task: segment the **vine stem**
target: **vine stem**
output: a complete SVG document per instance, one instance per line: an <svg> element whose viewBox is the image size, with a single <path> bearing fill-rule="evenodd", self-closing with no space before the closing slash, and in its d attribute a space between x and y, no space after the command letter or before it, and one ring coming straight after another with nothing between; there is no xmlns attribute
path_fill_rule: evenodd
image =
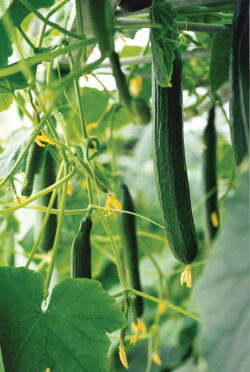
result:
<svg viewBox="0 0 250 372"><path fill-rule="evenodd" d="M46 20L47 21L43 23L38 38L37 46L39 49L42 45L43 40L47 24L48 19L62 7L67 3L70 1L68 0L63 0L58 3L57 3L50 9L45 18Z"/></svg>
<svg viewBox="0 0 250 372"><path fill-rule="evenodd" d="M169 308L173 310L183 314L199 322L201 322L201 321L198 317L191 313L177 306L172 304L167 301L160 299L142 292L134 289L132 288L128 288L127 290L135 294L136 295L143 297L151 301L161 304L163 304Z"/></svg>
<svg viewBox="0 0 250 372"><path fill-rule="evenodd" d="M215 33L226 34L231 33L232 28L230 26L226 26L217 24L209 24L193 22L177 22L178 27L179 31L190 31L210 33ZM130 28L134 27L135 29L140 28L160 28L162 27L156 24L154 26L149 19L136 19L118 18L116 22L117 26L115 27L119 29L122 27L125 28Z"/></svg>
<svg viewBox="0 0 250 372"><path fill-rule="evenodd" d="M51 260L48 269L44 284L44 299L46 299L48 295L48 291L50 282L54 267L59 244L64 215L64 211L66 203L67 189L67 179L66 181L62 187L62 191L60 205L60 212L58 216L58 220L56 232L53 246ZM66 169L66 164L65 167Z"/></svg>
<svg viewBox="0 0 250 372"><path fill-rule="evenodd" d="M9 65L6 67L0 70L0 77L6 77L13 74L20 72L24 72L23 71L24 60L28 67L31 67L38 64L39 64L45 61L51 61L55 59L55 58L68 53L76 49L81 48L88 45L95 44L96 40L97 39L93 38L91 39L86 39L79 41L76 42L66 46L60 47L60 48L56 50L52 50L42 53L37 54L32 57L20 61ZM86 67L89 65L85 66ZM81 72L82 73L85 71Z"/></svg>
<svg viewBox="0 0 250 372"><path fill-rule="evenodd" d="M22 203L9 208L0 210L0 215L2 214L6 214L12 212L13 212L24 207L32 202L37 199L51 192L55 189L59 187L60 185L64 184L75 174L76 170L77 169L72 169L74 170L59 181L52 185L44 189L31 197L27 199ZM60 209L59 212L58 214L60 214Z"/></svg>
<svg viewBox="0 0 250 372"><path fill-rule="evenodd" d="M79 35L67 30L55 23L50 21L37 11L35 7L33 7L31 3L29 1L25 0L19 0L19 2L38 17L41 21L62 33L73 38L81 40L83 39L83 37Z"/></svg>
<svg viewBox="0 0 250 372"><path fill-rule="evenodd" d="M110 229L109 225L106 220L102 213L99 209L96 210L97 214L106 232L110 239L111 244L114 254L116 261L116 263L118 274L119 279L122 286L125 291L127 288L121 260L115 241L113 238L112 233Z"/></svg>
<svg viewBox="0 0 250 372"><path fill-rule="evenodd" d="M42 223L39 233L33 247L29 257L25 266L27 269L29 266L29 265L31 262L36 251L40 241L45 228L49 217L50 216L50 212L54 203L55 197L56 199L57 189L54 189L51 196L50 201L48 205L47 210ZM61 174L63 170L63 166L64 164L62 163L58 173L57 180L58 181L59 181Z"/></svg>

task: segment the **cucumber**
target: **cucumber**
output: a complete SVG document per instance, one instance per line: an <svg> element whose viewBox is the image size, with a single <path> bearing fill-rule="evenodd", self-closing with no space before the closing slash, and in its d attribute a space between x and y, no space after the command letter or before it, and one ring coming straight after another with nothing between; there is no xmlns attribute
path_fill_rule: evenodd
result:
<svg viewBox="0 0 250 372"><path fill-rule="evenodd" d="M25 183L21 190L21 195L28 197L32 194L35 177L35 175L39 173L45 154L45 152L44 148L39 146L38 146L35 141L31 146L29 151L28 154L26 165L25 176Z"/></svg>
<svg viewBox="0 0 250 372"><path fill-rule="evenodd" d="M88 0L88 6L91 23L92 28L95 35L97 39L98 43L102 56L108 57L112 53L114 49L114 34L115 30L114 25L114 19L112 10L111 5L109 0L97 0L99 1Z"/></svg>
<svg viewBox="0 0 250 372"><path fill-rule="evenodd" d="M126 80L126 76L122 73L119 56L115 51L109 56L113 73L116 83L120 98L123 105L127 111L133 122L143 125L147 124L150 120L151 116L150 109L147 104L145 100L139 97L135 98L130 95L129 89Z"/></svg>
<svg viewBox="0 0 250 372"><path fill-rule="evenodd" d="M198 247L191 208L189 187L186 167L183 136L183 120L182 97L182 70L180 52L176 48L171 81L172 87L162 87L157 84L153 70L153 92L152 96L153 102L153 140L154 162L156 184L159 198L162 217L169 246L174 256L180 261L186 264L190 263L196 258Z"/></svg>
<svg viewBox="0 0 250 372"><path fill-rule="evenodd" d="M150 7L152 3L152 0L122 0L119 5L121 9L131 12L141 10L145 8Z"/></svg>
<svg viewBox="0 0 250 372"><path fill-rule="evenodd" d="M235 3L235 8L233 24L233 31L231 55L230 68L230 83L231 87L230 92L231 92L230 99L230 127L232 143L235 157L236 165L239 166L247 155L249 151L248 147L249 137L249 74L248 70L249 62L249 57L248 55L249 47L248 24L249 26L248 4L248 0L240 0Z"/></svg>
<svg viewBox="0 0 250 372"><path fill-rule="evenodd" d="M92 226L92 222L90 216L82 218L81 224L72 244L71 257L71 274L73 278L87 278L91 279L91 252L90 235Z"/></svg>
<svg viewBox="0 0 250 372"><path fill-rule="evenodd" d="M141 287L139 271L138 250L138 246L137 242L136 231L135 216L130 214L120 213L121 233L123 245L123 253L125 265L125 271L127 275L127 279L130 286L136 290L141 291ZM120 193L120 199L122 206L125 211L135 212L133 201L127 186L122 183ZM137 317L141 317L143 313L143 301L141 296L137 296L135 300L135 308Z"/></svg>
<svg viewBox="0 0 250 372"><path fill-rule="evenodd" d="M53 158L50 153L48 149L46 152L44 165L39 178L39 189L41 190L46 188L50 186L56 182L56 166L54 158ZM47 252L52 249L56 232L57 224L57 214L50 214L43 235L40 245L43 251ZM52 193L44 195L41 199L41 205L42 205L47 207L49 203ZM57 209L57 197L53 204L53 208ZM41 218L45 217L42 213Z"/></svg>
<svg viewBox="0 0 250 372"><path fill-rule="evenodd" d="M203 182L203 191L205 197L212 192L212 194L205 200L204 205L204 222L205 242L209 245L214 238L218 229L217 223L213 222L213 216L216 216L218 223L219 219L218 205L217 190L217 183L216 160L216 144L217 140L215 122L215 108L214 106L209 110L208 122L205 128L203 136L203 140L205 148L203 154L202 162Z"/></svg>

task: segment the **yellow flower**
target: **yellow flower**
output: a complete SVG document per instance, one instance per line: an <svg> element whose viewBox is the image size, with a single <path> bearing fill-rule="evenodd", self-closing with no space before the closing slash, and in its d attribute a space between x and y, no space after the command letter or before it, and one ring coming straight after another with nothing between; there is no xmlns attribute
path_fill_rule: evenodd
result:
<svg viewBox="0 0 250 372"><path fill-rule="evenodd" d="M161 303L160 305L159 303L159 313L162 314L164 313L166 309L166 305Z"/></svg>
<svg viewBox="0 0 250 372"><path fill-rule="evenodd" d="M139 329L141 330L143 334L146 334L147 332L146 326L144 322L140 319L138 318L137 320Z"/></svg>
<svg viewBox="0 0 250 372"><path fill-rule="evenodd" d="M128 366L127 356L126 355L125 348L124 344L121 344L119 347L119 355L121 362L126 369L130 368Z"/></svg>
<svg viewBox="0 0 250 372"><path fill-rule="evenodd" d="M35 138L35 142L36 142L38 146L43 147L45 147L45 144L42 142L46 142L52 145L53 146L55 145L53 141L49 139L46 135L39 135Z"/></svg>
<svg viewBox="0 0 250 372"><path fill-rule="evenodd" d="M113 207L117 209L121 212L122 212L122 207L121 203L113 196L114 195L108 194L108 197L106 202L105 211L106 211L108 216L111 214L111 207L113 204Z"/></svg>
<svg viewBox="0 0 250 372"><path fill-rule="evenodd" d="M84 179L81 184L81 185L83 189L87 189L87 181L88 180Z"/></svg>
<svg viewBox="0 0 250 372"><path fill-rule="evenodd" d="M86 128L87 128L87 132L89 133L92 129L97 127L98 126L98 122L94 122L96 123L92 123L88 124Z"/></svg>
<svg viewBox="0 0 250 372"><path fill-rule="evenodd" d="M68 182L67 189L67 194L70 196L72 196L72 186L71 182Z"/></svg>
<svg viewBox="0 0 250 372"><path fill-rule="evenodd" d="M27 198L27 196L24 196L22 195L17 198L16 199L16 204L22 204Z"/></svg>
<svg viewBox="0 0 250 372"><path fill-rule="evenodd" d="M130 341L130 344L134 344L133 345L137 342L139 338L141 333L139 328L137 326L137 329L135 335L133 336L132 337Z"/></svg>
<svg viewBox="0 0 250 372"><path fill-rule="evenodd" d="M219 225L218 216L216 212L212 212L211 214L211 218L212 224L214 227L218 227Z"/></svg>
<svg viewBox="0 0 250 372"><path fill-rule="evenodd" d="M89 81L88 76L85 72L83 75L83 76L87 83Z"/></svg>
<svg viewBox="0 0 250 372"><path fill-rule="evenodd" d="M157 365L161 365L162 363L162 362L159 355L155 352L152 354L152 359Z"/></svg>
<svg viewBox="0 0 250 372"><path fill-rule="evenodd" d="M189 288L193 287L192 286L192 280L191 273L191 269L189 265L188 264L183 272L182 271L181 278L181 285L182 287L185 282L187 286Z"/></svg>
<svg viewBox="0 0 250 372"><path fill-rule="evenodd" d="M130 80L130 85L129 85L131 93L133 96L137 96L141 90L142 88L142 79L139 75L138 77L136 77Z"/></svg>

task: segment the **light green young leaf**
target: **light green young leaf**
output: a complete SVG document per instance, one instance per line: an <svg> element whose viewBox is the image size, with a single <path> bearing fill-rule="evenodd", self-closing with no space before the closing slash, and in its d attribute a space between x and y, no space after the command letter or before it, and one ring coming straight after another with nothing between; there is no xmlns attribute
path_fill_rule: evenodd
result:
<svg viewBox="0 0 250 372"><path fill-rule="evenodd" d="M28 140L30 135L30 130L24 129L18 129L12 133L5 151L0 154L0 177L3 177L7 175L16 161L22 151ZM25 170L26 158L25 156L25 158L21 163L16 172L17 173Z"/></svg>
<svg viewBox="0 0 250 372"><path fill-rule="evenodd" d="M6 4L5 3L1 10L1 4L0 7L0 41L1 39L0 46L0 67L6 65L10 56L11 56L13 52L10 39L8 36L11 30L6 30L5 27L6 25L4 21L4 17L6 16L6 10L7 10L9 18L13 26L16 27L20 26L25 17L31 12L17 0L11 1L5 0ZM37 9L50 7L54 4L55 0L29 0L30 4ZM3 1L1 0L0 5Z"/></svg>
<svg viewBox="0 0 250 372"><path fill-rule="evenodd" d="M150 16L151 20L153 24L157 24L162 26L162 28L151 28L151 43L153 62L155 69L157 83L161 86L165 87L169 86L170 81L172 73L174 57L174 52L178 45L178 30L176 20L177 12L170 3L155 1L151 9Z"/></svg>
<svg viewBox="0 0 250 372"><path fill-rule="evenodd" d="M19 268L1 267L0 272L0 339L4 364L6 372L20 371L33 372L44 372L47 367L53 372L82 371L90 372L97 371L108 372L108 361L107 356L109 341L106 332L112 332L122 327L125 322L123 315L113 298L104 291L99 282L87 279L67 279L55 286L47 310L43 311L41 307L43 299L43 280L41 275L25 268Z"/></svg>
<svg viewBox="0 0 250 372"><path fill-rule="evenodd" d="M11 4L13 0L0 0L0 17L2 17L5 12Z"/></svg>
<svg viewBox="0 0 250 372"><path fill-rule="evenodd" d="M210 85L212 94L215 95L218 89L228 80L229 74L230 48L231 50L232 36L230 35L225 35L217 34L213 36L211 55L210 70Z"/></svg>
<svg viewBox="0 0 250 372"><path fill-rule="evenodd" d="M11 105L13 101L13 94L11 90L10 86L7 80L5 79L0 80L0 112L7 110Z"/></svg>
<svg viewBox="0 0 250 372"><path fill-rule="evenodd" d="M196 300L200 302L202 323L201 330L201 347L208 364L207 371L219 372L223 371L232 372L244 372L249 371L249 326L250 322L249 301L249 282L250 278L249 261L249 175L248 171L242 178L236 195L230 199L225 203L225 220L208 262L203 273L194 290Z"/></svg>

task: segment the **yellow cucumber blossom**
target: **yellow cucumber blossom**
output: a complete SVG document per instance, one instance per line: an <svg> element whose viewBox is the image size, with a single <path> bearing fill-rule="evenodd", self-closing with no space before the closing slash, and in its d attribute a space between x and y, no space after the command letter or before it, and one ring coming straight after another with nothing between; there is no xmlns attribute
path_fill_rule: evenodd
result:
<svg viewBox="0 0 250 372"><path fill-rule="evenodd" d="M159 313L162 314L164 313L166 309L166 305L161 303L162 304L159 304L158 310L159 308Z"/></svg>
<svg viewBox="0 0 250 372"><path fill-rule="evenodd" d="M138 77L136 77L130 80L129 87L132 95L136 97L136 95L137 97L142 88L142 79L139 75Z"/></svg>
<svg viewBox="0 0 250 372"><path fill-rule="evenodd" d="M70 196L72 196L72 186L71 182L68 182L67 189L67 194Z"/></svg>
<svg viewBox="0 0 250 372"><path fill-rule="evenodd" d="M219 225L218 216L216 212L212 212L211 214L211 218L212 224L214 227L218 227Z"/></svg>
<svg viewBox="0 0 250 372"><path fill-rule="evenodd" d="M138 328L143 332L141 333L146 334L147 332L146 326L144 322L140 319L138 318L137 320L138 324Z"/></svg>
<svg viewBox="0 0 250 372"><path fill-rule="evenodd" d="M15 200L16 204L22 204L27 198L27 196L22 195L18 197L16 197L16 202Z"/></svg>
<svg viewBox="0 0 250 372"><path fill-rule="evenodd" d="M183 272L182 271L181 278L181 285L182 287L185 282L187 286L189 288L193 287L192 286L192 282L191 269L189 265L188 264Z"/></svg>
<svg viewBox="0 0 250 372"><path fill-rule="evenodd" d="M39 135L35 138L35 142L36 142L38 146L43 147L45 147L45 144L42 142L45 142L51 144L53 146L55 145L53 141L49 139L46 135Z"/></svg>
<svg viewBox="0 0 250 372"><path fill-rule="evenodd" d="M92 129L97 127L98 126L98 122L93 122L95 123L91 123L86 126L87 132L89 133Z"/></svg>
<svg viewBox="0 0 250 372"><path fill-rule="evenodd" d="M152 354L152 359L157 365L161 365L162 363L162 362L159 355L155 352Z"/></svg>
<svg viewBox="0 0 250 372"><path fill-rule="evenodd" d="M130 343L131 344L135 344L138 340L141 334L141 333L146 334L147 332L146 326L144 322L138 318L137 321L137 325L133 322L132 321L131 327L132 331L136 334L131 338Z"/></svg>
<svg viewBox="0 0 250 372"><path fill-rule="evenodd" d="M106 211L108 216L111 215L111 206L112 206L121 212L122 212L122 207L121 203L113 196L114 195L108 194L108 197L106 202L105 211Z"/></svg>
<svg viewBox="0 0 250 372"><path fill-rule="evenodd" d="M121 362L126 369L128 369L129 368L126 354L125 349L124 343L123 345L122 343L119 347L119 355Z"/></svg>
<svg viewBox="0 0 250 372"><path fill-rule="evenodd" d="M81 184L81 185L83 189L87 189L87 181L88 180L84 179Z"/></svg>

